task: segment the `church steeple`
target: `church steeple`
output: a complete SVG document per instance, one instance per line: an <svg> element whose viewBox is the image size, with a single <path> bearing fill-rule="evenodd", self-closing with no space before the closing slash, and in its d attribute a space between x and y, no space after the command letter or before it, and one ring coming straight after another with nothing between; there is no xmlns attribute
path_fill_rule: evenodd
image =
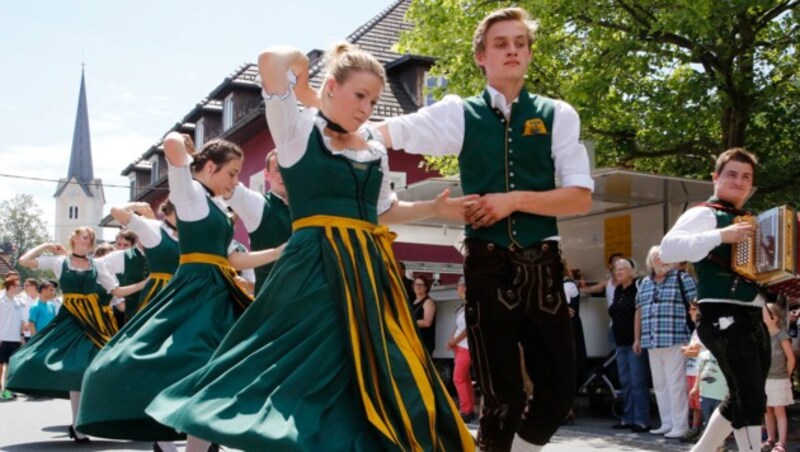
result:
<svg viewBox="0 0 800 452"><path fill-rule="evenodd" d="M73 178L79 183L84 192L88 196L92 196L92 191L89 186L94 179L88 113L86 94L84 71L82 67L81 83L72 144L67 180L73 180Z"/></svg>
<svg viewBox="0 0 800 452"><path fill-rule="evenodd" d="M55 237L57 241L63 244L67 244L70 233L78 226L88 226L93 228L97 237L102 237L102 231L99 225L102 218L105 199L102 181L94 177L89 126L88 109L84 72L82 68L80 89L67 177L59 180L57 190L54 196L56 198Z"/></svg>

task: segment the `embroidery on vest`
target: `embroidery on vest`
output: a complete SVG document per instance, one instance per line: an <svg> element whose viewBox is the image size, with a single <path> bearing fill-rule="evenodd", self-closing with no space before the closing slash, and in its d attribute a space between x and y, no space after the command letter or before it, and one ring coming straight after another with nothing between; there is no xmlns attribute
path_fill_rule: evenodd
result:
<svg viewBox="0 0 800 452"><path fill-rule="evenodd" d="M525 121L524 127L523 136L542 135L547 135L548 132L541 118L535 118Z"/></svg>

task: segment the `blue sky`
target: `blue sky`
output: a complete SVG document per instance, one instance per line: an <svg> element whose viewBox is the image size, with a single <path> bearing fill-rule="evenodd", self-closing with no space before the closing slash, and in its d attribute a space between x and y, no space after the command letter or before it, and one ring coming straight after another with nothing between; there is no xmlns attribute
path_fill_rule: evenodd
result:
<svg viewBox="0 0 800 452"><path fill-rule="evenodd" d="M127 178L120 176L121 170L153 144L228 75L245 62L254 62L260 49L273 44L292 44L304 50L329 47L335 41L343 38L391 4L392 0L297 1L247 0L225 2L202 0L139 1L99 0L0 1L0 17L4 18L0 33L0 90L0 173L58 179L66 176L78 97L82 61L86 62L86 80L95 177L101 177L104 183L128 186ZM17 192L34 194L52 235L55 183L26 181L0 177L0 200L11 199ZM106 187L106 210L127 200L128 189Z"/></svg>

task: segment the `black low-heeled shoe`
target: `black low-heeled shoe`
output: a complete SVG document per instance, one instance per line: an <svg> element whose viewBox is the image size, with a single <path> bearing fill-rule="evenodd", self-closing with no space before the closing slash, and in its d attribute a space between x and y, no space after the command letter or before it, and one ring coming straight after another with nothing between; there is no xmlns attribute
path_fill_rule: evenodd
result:
<svg viewBox="0 0 800 452"><path fill-rule="evenodd" d="M154 442L153 445L153 451L156 452L163 452L163 449L159 446L157 442Z"/></svg>
<svg viewBox="0 0 800 452"><path fill-rule="evenodd" d="M70 425L68 429L68 433L69 437L70 438L75 442L79 444L83 444L90 443L91 441L89 437L85 437L81 438L78 437L77 433L72 425Z"/></svg>

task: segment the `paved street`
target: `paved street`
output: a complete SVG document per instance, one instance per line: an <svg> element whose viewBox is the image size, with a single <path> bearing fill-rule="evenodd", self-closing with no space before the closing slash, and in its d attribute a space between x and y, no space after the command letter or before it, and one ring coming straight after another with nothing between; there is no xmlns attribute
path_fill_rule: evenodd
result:
<svg viewBox="0 0 800 452"><path fill-rule="evenodd" d="M0 403L0 451L6 452L25 451L143 451L152 450L152 445L148 443L115 441L94 439L90 445L78 446L68 439L66 432L70 417L69 401L63 400L28 400L21 395L16 401ZM610 419L579 418L575 425L564 426L551 444L544 449L549 452L618 451L626 452L643 451L683 451L689 449L674 440L670 441L647 434L619 433L609 427L614 421Z"/></svg>

